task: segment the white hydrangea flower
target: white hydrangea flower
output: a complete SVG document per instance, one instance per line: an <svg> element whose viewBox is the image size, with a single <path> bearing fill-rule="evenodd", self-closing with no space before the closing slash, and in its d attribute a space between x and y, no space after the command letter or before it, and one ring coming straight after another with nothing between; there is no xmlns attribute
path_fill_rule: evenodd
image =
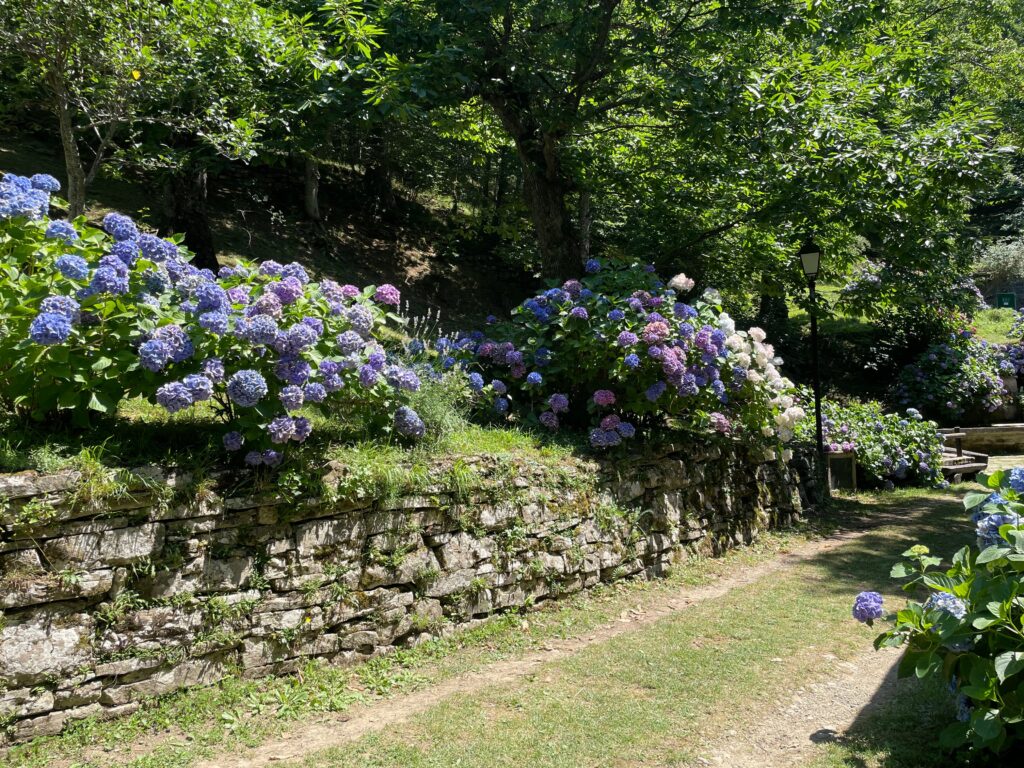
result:
<svg viewBox="0 0 1024 768"><path fill-rule="evenodd" d="M695 285L695 281L687 276L683 273L679 273L672 278L668 283L668 287L681 294L691 291Z"/></svg>
<svg viewBox="0 0 1024 768"><path fill-rule="evenodd" d="M762 329L758 327L751 327L748 332L750 336L754 341L759 343L764 341L766 337L766 332Z"/></svg>
<svg viewBox="0 0 1024 768"><path fill-rule="evenodd" d="M722 312L718 321L720 330L727 334L734 334L736 329L735 322L726 312Z"/></svg>

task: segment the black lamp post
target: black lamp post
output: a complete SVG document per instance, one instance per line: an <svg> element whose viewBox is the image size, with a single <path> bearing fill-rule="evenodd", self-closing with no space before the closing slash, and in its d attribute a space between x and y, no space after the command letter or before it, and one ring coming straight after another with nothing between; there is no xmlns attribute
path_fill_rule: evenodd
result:
<svg viewBox="0 0 1024 768"><path fill-rule="evenodd" d="M800 249L799 255L803 271L808 280L810 297L810 320L812 355L812 378L815 413L817 450L823 467L825 458L824 451L820 388L817 325L816 281L819 270L821 254L820 249L813 240L808 239Z"/></svg>

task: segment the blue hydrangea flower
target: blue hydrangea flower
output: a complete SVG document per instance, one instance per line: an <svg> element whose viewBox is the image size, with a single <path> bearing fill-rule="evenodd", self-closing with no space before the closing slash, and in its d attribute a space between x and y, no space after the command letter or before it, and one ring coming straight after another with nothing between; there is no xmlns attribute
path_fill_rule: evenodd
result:
<svg viewBox="0 0 1024 768"><path fill-rule="evenodd" d="M303 285L295 277L286 277L278 281L270 284L266 286L265 290L276 297L282 305L292 304L304 294Z"/></svg>
<svg viewBox="0 0 1024 768"><path fill-rule="evenodd" d="M667 383L664 381L658 381L648 387L645 393L647 399L652 402L658 400L667 389Z"/></svg>
<svg viewBox="0 0 1024 768"><path fill-rule="evenodd" d="M345 310L344 315L352 327L352 329L364 339L368 337L373 327L373 316L369 310L360 305L355 305Z"/></svg>
<svg viewBox="0 0 1024 768"><path fill-rule="evenodd" d="M138 243L134 240L123 240L114 243L110 249L110 254L127 268L133 267L141 254ZM107 263L117 269L112 262ZM105 264L101 260L101 265Z"/></svg>
<svg viewBox="0 0 1024 768"><path fill-rule="evenodd" d="M139 238L139 231L137 227L130 217L124 215L116 212L111 212L105 216L102 222L102 228L116 240L132 240Z"/></svg>
<svg viewBox="0 0 1024 768"><path fill-rule="evenodd" d="M261 453L262 462L265 466L272 467L280 465L283 460L283 454L277 450L267 449Z"/></svg>
<svg viewBox="0 0 1024 768"><path fill-rule="evenodd" d="M228 331L229 327L229 319L227 315L220 311L205 312L198 317L198 324L204 329L216 335L221 336L225 335Z"/></svg>
<svg viewBox="0 0 1024 768"><path fill-rule="evenodd" d="M537 372L532 372L527 375L526 380L527 383L532 386L538 386L542 385L543 381L542 375Z"/></svg>
<svg viewBox="0 0 1024 768"><path fill-rule="evenodd" d="M339 351L347 355L361 351L365 343L362 336L354 330L347 330L338 335L336 341Z"/></svg>
<svg viewBox="0 0 1024 768"><path fill-rule="evenodd" d="M494 407L495 411L501 414L507 413L510 407L510 401L504 397L500 397L495 400Z"/></svg>
<svg viewBox="0 0 1024 768"><path fill-rule="evenodd" d="M634 425L628 422L623 421L618 424L616 428L617 432L624 438L628 439L634 437L636 433L636 429Z"/></svg>
<svg viewBox="0 0 1024 768"><path fill-rule="evenodd" d="M638 355L633 352L625 357L623 361L626 367L633 369L640 367L641 361Z"/></svg>
<svg viewBox="0 0 1024 768"><path fill-rule="evenodd" d="M172 414L185 409L191 406L193 401L191 392L185 384L181 382L170 382L159 387L156 393L156 399L157 403L166 409L168 413Z"/></svg>
<svg viewBox="0 0 1024 768"><path fill-rule="evenodd" d="M251 318L250 322L244 327L245 338L255 344L269 345L274 343L278 335L279 331L277 323L272 316L261 314Z"/></svg>
<svg viewBox="0 0 1024 768"><path fill-rule="evenodd" d="M492 389L496 394L501 395L507 393L507 385L503 381L498 379L492 380L490 385Z"/></svg>
<svg viewBox="0 0 1024 768"><path fill-rule="evenodd" d="M617 322L623 320L625 317L625 313L620 309L612 309L608 314L608 319Z"/></svg>
<svg viewBox="0 0 1024 768"><path fill-rule="evenodd" d="M39 309L40 313L55 313L64 315L73 323L78 321L80 317L80 305L73 299L67 296L54 295L47 297L40 302Z"/></svg>
<svg viewBox="0 0 1024 768"><path fill-rule="evenodd" d="M302 265L296 262L292 262L282 267L280 275L283 279L292 278L302 285L309 283L310 278Z"/></svg>
<svg viewBox="0 0 1024 768"><path fill-rule="evenodd" d="M161 341L156 339L151 339L141 344L138 350L138 353L141 365L148 370L155 372L162 370L171 359L171 352L167 345Z"/></svg>
<svg viewBox="0 0 1024 768"><path fill-rule="evenodd" d="M923 606L925 610L938 610L949 614L958 619L963 619L967 612L966 604L961 600L950 594L945 592L936 592L931 594Z"/></svg>
<svg viewBox="0 0 1024 768"><path fill-rule="evenodd" d="M1015 491L1019 493L1024 493L1024 467L1013 467L1009 472L1006 478L1006 483Z"/></svg>
<svg viewBox="0 0 1024 768"><path fill-rule="evenodd" d="M245 440L243 435L237 431L232 431L225 434L222 439L223 444L226 450L234 452L239 450L243 447Z"/></svg>
<svg viewBox="0 0 1024 768"><path fill-rule="evenodd" d="M312 429L311 422L306 417L293 417L293 431L292 440L300 443L305 441L311 433Z"/></svg>
<svg viewBox="0 0 1024 768"><path fill-rule="evenodd" d="M585 261L584 269L587 274L593 274L598 272L601 268L601 263L597 258L592 258Z"/></svg>
<svg viewBox="0 0 1024 768"><path fill-rule="evenodd" d="M249 369L243 369L232 375L227 384L227 393L232 402L242 407L252 407L259 403L262 398L266 396L269 390L265 380L259 372Z"/></svg>
<svg viewBox="0 0 1024 768"><path fill-rule="evenodd" d="M49 239L58 239L68 244L73 242L79 239L79 234L70 222L62 220L52 220L48 225L45 231L45 237Z"/></svg>
<svg viewBox="0 0 1024 768"><path fill-rule="evenodd" d="M216 311L223 311L227 309L229 305L227 294L223 288L217 284L212 282L206 282L199 285L193 293L193 298L196 302L196 309L199 312Z"/></svg>
<svg viewBox="0 0 1024 768"><path fill-rule="evenodd" d="M424 423L415 410L407 406L402 406L395 412L393 424L397 433L406 437L419 438L425 434L426 428Z"/></svg>
<svg viewBox="0 0 1024 768"><path fill-rule="evenodd" d="M61 274L66 278L76 280L83 280L87 278L89 274L89 268L87 263L81 256L70 254L66 254L56 258L55 265Z"/></svg>
<svg viewBox="0 0 1024 768"><path fill-rule="evenodd" d="M168 347L171 362L181 363L194 355L194 345L183 328L175 324L169 324L158 328L151 334L151 338L161 341Z"/></svg>
<svg viewBox="0 0 1024 768"><path fill-rule="evenodd" d="M1021 519L1016 513L1008 512L984 515L976 522L976 532L978 539L978 545L981 550L988 547L1006 544L1005 540L999 535L999 528L1004 525L1021 525Z"/></svg>
<svg viewBox="0 0 1024 768"><path fill-rule="evenodd" d="M30 181L32 188L38 190L49 193L59 192L61 188L60 182L54 177L48 174L38 173L30 177Z"/></svg>
<svg viewBox="0 0 1024 768"><path fill-rule="evenodd" d="M272 276L280 276L284 268L281 264L273 260L266 260L259 265L259 273L263 275Z"/></svg>
<svg viewBox="0 0 1024 768"><path fill-rule="evenodd" d="M56 312L42 312L34 318L29 329L29 336L33 342L43 345L52 345L62 343L67 340L71 333L72 327L71 321L65 314Z"/></svg>
<svg viewBox="0 0 1024 768"><path fill-rule="evenodd" d="M883 598L879 593L871 591L860 592L856 597L852 610L852 615L857 621L871 625L873 621L880 618L884 615L883 604Z"/></svg>
<svg viewBox="0 0 1024 768"><path fill-rule="evenodd" d="M129 291L129 282L127 276L119 273L116 269L110 266L101 266L94 271L89 286L85 291L85 295L94 295L100 293L108 293L114 295L123 295Z"/></svg>
<svg viewBox="0 0 1024 768"><path fill-rule="evenodd" d="M216 383L223 381L225 374L225 368L223 362L220 358L209 358L203 362L201 368L204 375L212 381Z"/></svg>
<svg viewBox="0 0 1024 768"><path fill-rule="evenodd" d="M476 372L474 372L469 374L468 379L468 385L471 391L478 392L484 388L484 380L482 375Z"/></svg>
<svg viewBox="0 0 1024 768"><path fill-rule="evenodd" d="M213 394L213 382L207 376L200 374L191 374L184 377L182 382L188 390L191 396L192 402L200 402L209 400Z"/></svg>
<svg viewBox="0 0 1024 768"><path fill-rule="evenodd" d="M249 451L245 456L244 461L246 465L254 467L262 465L263 461L262 452L254 450L255 451Z"/></svg>

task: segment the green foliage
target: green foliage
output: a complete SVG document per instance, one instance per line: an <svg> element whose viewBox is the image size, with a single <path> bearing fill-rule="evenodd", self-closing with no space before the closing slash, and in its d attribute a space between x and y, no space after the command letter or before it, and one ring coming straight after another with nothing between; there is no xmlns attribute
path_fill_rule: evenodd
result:
<svg viewBox="0 0 1024 768"><path fill-rule="evenodd" d="M940 743L947 748L967 747L995 752L1012 752L1024 738L1024 635L1020 630L1024 611L1024 527L1019 516L1024 510L1021 476L1024 470L1018 468L979 478L993 493L968 493L963 502L977 524L978 548L964 547L953 556L950 568L940 568L941 559L930 554L927 547L915 546L903 554L906 559L891 570L894 577L907 579L904 590L927 593L927 600L913 601L890 618L894 626L876 639L875 647L904 647L899 667L899 676L942 677L958 695L958 720L943 731Z"/></svg>

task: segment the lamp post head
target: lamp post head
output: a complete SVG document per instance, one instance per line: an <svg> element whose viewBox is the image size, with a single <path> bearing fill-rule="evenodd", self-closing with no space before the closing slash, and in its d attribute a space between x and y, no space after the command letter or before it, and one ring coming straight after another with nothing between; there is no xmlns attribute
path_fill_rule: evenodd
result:
<svg viewBox="0 0 1024 768"><path fill-rule="evenodd" d="M821 254L819 246L812 239L808 239L802 246L799 253L802 268L805 275L809 281L815 281L819 271Z"/></svg>

